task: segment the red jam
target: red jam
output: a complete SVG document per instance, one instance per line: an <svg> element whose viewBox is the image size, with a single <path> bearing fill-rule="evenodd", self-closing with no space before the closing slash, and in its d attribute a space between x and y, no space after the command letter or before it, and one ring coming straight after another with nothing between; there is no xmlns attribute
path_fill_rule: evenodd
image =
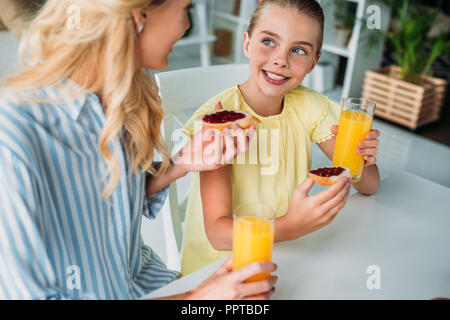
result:
<svg viewBox="0 0 450 320"><path fill-rule="evenodd" d="M246 117L245 114L238 112L225 110L223 111L215 112L215 113L208 115L203 116L203 121L207 123L216 124L222 123L233 122L237 120L242 119Z"/></svg>
<svg viewBox="0 0 450 320"><path fill-rule="evenodd" d="M341 174L345 169L341 167L322 167L324 168L320 168L313 170L311 170L310 173L321 177L326 177L337 176Z"/></svg>

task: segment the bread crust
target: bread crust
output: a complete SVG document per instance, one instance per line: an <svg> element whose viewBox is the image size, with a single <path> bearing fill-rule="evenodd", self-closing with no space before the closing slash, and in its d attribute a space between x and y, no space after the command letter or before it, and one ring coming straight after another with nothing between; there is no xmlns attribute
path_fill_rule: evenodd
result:
<svg viewBox="0 0 450 320"><path fill-rule="evenodd" d="M331 180L330 177L323 177L315 175L314 174L308 173L308 176L313 179L315 183L326 186L330 186L337 182L337 180Z"/></svg>
<svg viewBox="0 0 450 320"><path fill-rule="evenodd" d="M344 170L341 174L336 176L336 175L328 177L324 177L311 173L311 171L316 170L321 168L312 169L308 172L308 176L314 180L314 182L318 183L318 184L326 186L330 186L334 184L339 181L340 178L345 177L351 177L349 172L351 171L347 168L343 167L345 169Z"/></svg>

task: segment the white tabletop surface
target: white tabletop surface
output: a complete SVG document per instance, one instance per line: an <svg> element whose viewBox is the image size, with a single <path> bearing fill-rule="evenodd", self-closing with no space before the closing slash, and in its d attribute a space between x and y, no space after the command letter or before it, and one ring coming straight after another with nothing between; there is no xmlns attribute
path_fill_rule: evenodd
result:
<svg viewBox="0 0 450 320"><path fill-rule="evenodd" d="M384 179L377 194L369 197L356 193L350 197L345 207L330 225L298 240L275 244L273 260L279 267L275 274L279 277L273 299L429 299L437 297L450 297L450 212L449 207L450 189L407 172L393 173ZM218 261L151 293L146 298L164 296L183 292L193 288L210 275L223 261ZM366 282L370 277L374 277L376 273L367 273L369 266L376 266L380 289L369 289Z"/></svg>

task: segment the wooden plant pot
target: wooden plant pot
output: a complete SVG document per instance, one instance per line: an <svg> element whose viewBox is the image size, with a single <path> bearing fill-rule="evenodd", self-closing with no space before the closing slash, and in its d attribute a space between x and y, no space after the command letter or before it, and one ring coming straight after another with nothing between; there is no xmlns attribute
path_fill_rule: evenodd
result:
<svg viewBox="0 0 450 320"><path fill-rule="evenodd" d="M377 116L404 126L414 130L432 122L439 120L442 103L445 96L446 81L442 79L427 76L422 86L413 84L400 79L400 67L396 66L388 66L374 71L370 70L365 72L365 79L363 87L363 98L370 100L376 103L375 115Z"/></svg>

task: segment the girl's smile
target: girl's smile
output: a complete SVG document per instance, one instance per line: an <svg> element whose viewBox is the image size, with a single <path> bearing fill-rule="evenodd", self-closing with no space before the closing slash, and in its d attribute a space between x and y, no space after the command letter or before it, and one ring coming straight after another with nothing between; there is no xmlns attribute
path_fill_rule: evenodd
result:
<svg viewBox="0 0 450 320"><path fill-rule="evenodd" d="M278 73L266 71L267 70L261 70L262 75L265 80L269 83L275 85L283 85L288 82L291 78Z"/></svg>

